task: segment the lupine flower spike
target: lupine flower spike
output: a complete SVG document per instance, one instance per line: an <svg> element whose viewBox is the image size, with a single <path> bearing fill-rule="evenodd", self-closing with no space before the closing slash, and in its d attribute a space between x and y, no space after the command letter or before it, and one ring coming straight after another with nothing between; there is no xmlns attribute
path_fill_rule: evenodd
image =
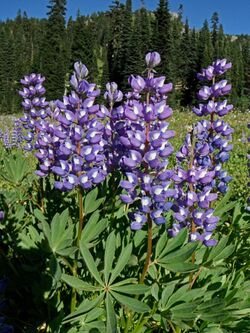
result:
<svg viewBox="0 0 250 333"><path fill-rule="evenodd" d="M174 131L168 129L169 124L167 120L172 114L172 110L167 104L167 93L172 90L172 83L165 84L165 77L155 77L154 69L160 62L160 55L156 52L146 54L146 60L148 75L146 78L139 76L130 75L129 82L132 89L126 96L127 99L122 110L120 110L119 119L116 123L115 128L119 141L117 149L122 153L120 157L120 165L124 172L125 177L120 184L124 191L120 198L125 204L134 204L134 210L131 214L131 230L140 230L147 221L154 221L155 224L160 225L165 223L165 212L169 211L171 207L171 203L169 199L175 195L176 191L172 189L170 180L173 174L172 170L168 170L168 156L173 153L173 148L168 140L174 136Z"/></svg>
<svg viewBox="0 0 250 333"><path fill-rule="evenodd" d="M202 120L193 126L186 137L185 142L177 154L178 165L173 178L175 182L178 195L173 207L175 223L169 231L170 235L175 236L182 228L187 226L190 230L190 241L198 240L207 246L212 246L216 244L216 240L211 237L219 219L214 214L213 203L218 197L218 193L225 193L228 188L227 184L231 179L223 169L222 166L229 158L229 153L233 146L228 143L234 130L227 123L220 118L232 110L233 106L228 104L226 100L222 100L222 97L230 92L231 87L226 80L215 81L216 77L221 75L231 68L231 64L224 59L215 61L212 65L202 70L198 77L201 80L212 81L212 85L202 87L198 93L198 99L202 101L208 101L204 104L200 104L192 110L194 113L201 117L209 116L209 119Z"/></svg>

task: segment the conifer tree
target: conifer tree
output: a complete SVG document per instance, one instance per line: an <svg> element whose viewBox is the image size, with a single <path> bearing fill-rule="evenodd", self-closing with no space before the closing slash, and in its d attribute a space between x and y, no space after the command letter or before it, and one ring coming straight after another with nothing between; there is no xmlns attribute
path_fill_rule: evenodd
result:
<svg viewBox="0 0 250 333"><path fill-rule="evenodd" d="M89 17L82 16L78 13L76 21L73 28L73 35L71 51L71 66L75 61L81 61L86 65L89 70L90 79L95 80L97 73L97 61L95 53L95 44L93 31L92 27L93 23L91 21Z"/></svg>
<svg viewBox="0 0 250 333"><path fill-rule="evenodd" d="M108 55L107 53L110 77L110 81L114 81L120 86L123 81L124 73L124 66L123 62L124 56L123 57L124 52L122 48L123 44L122 39L123 28L123 23L124 13L125 9L123 4L121 4L119 0L114 0L112 5L110 8L109 16L110 22L110 36L108 44Z"/></svg>
<svg viewBox="0 0 250 333"><path fill-rule="evenodd" d="M211 34L211 38L214 49L218 48L217 47L218 37L219 21L219 16L217 12L214 12L211 18L211 27L212 31Z"/></svg>
<svg viewBox="0 0 250 333"><path fill-rule="evenodd" d="M47 76L46 77L46 82L47 96L48 100L60 98L64 94L65 84L66 69L67 65L66 60L65 28L66 0L49 0L48 10L48 19L46 23L45 32L45 36L43 44L42 69L43 75Z"/></svg>
<svg viewBox="0 0 250 333"><path fill-rule="evenodd" d="M153 43L154 45L154 49L161 54L162 62L159 71L161 71L165 74L168 74L169 70L168 67L170 48L170 41L171 19L170 15L169 10L168 0L160 0L157 8L155 14L154 35L154 39Z"/></svg>
<svg viewBox="0 0 250 333"><path fill-rule="evenodd" d="M214 55L213 47L210 30L209 29L208 21L206 20L205 19L202 29L200 30L199 37L199 43L198 41L199 47L198 46L199 54L199 66L201 67L205 67L213 61L213 53Z"/></svg>

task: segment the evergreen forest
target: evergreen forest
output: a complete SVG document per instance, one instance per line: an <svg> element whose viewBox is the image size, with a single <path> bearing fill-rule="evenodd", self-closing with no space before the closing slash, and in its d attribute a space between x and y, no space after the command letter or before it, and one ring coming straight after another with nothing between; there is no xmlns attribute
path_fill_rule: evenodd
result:
<svg viewBox="0 0 250 333"><path fill-rule="evenodd" d="M80 8L75 19L71 17L66 21L67 5L66 0L48 0L47 19L29 18L25 12L19 11L15 19L0 22L0 114L8 114L20 111L20 98L17 93L20 86L19 79L30 72L42 73L46 78L47 99L58 98L66 91L69 74L72 70L74 62L80 60L88 67L90 74L90 79L99 84L104 92L106 81L116 81L120 88L126 91L129 73L142 74L144 67L144 58L146 53L155 50L161 54L162 62L158 71L166 76L168 82L173 82L175 89L171 97L171 105L182 108L193 104L198 84L195 75L201 68L208 65L216 58L226 58L234 64L228 78L234 87L230 102L244 110L248 109L250 105L249 91L250 87L250 38L247 34L234 36L225 34L218 13L215 12L209 20L205 20L201 29L193 29L183 14L183 8L181 4L177 13L170 13L168 0L160 0L155 11L149 11L141 0L141 9L132 11L132 0L127 0L123 3L118 0L114 0L107 12L98 12L88 16L81 13Z"/></svg>

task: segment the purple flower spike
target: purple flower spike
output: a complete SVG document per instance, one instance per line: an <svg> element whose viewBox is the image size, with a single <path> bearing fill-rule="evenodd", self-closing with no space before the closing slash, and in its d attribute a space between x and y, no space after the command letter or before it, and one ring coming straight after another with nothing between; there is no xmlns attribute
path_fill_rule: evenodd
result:
<svg viewBox="0 0 250 333"><path fill-rule="evenodd" d="M232 105L227 105L227 100L222 100L223 96L229 93L231 89L231 85L225 80L216 81L217 76L224 74L227 70L231 68L231 64L224 59L215 61L212 65L202 70L197 76L200 81L212 81L211 86L203 86L198 93L198 99L207 102L196 107L192 111L199 117L209 116L210 120L202 120L195 124L186 137L184 144L176 155L178 162L173 179L175 183L176 192L175 201L172 207L174 212L173 216L176 221L171 229L169 229L169 234L174 237L182 227L188 227L190 231L189 241L194 241L199 240L206 246L213 246L218 242L211 237L219 220L218 216L214 216L214 211L211 207L214 201L216 201L219 193L225 193L228 188L228 182L232 179L222 168L223 164L229 159L229 153L233 146L227 143L231 138L233 131L229 125L217 117L222 117L232 110Z"/></svg>
<svg viewBox="0 0 250 333"><path fill-rule="evenodd" d="M131 230L140 230L146 222L151 219L158 225L165 223L165 215L172 205L170 201L176 195L176 191L167 182L174 175L170 170L166 170L169 155L173 152L173 148L168 140L175 136L174 131L168 129L169 124L165 120L172 115L172 110L167 104L167 93L171 91L173 87L171 83L165 83L165 76L155 77L155 71L152 69L160 63L160 56L157 52L153 52L146 55L147 73L147 77L131 75L129 79L131 90L126 94L124 103L118 107L114 107L111 94L118 90L117 86L111 83L107 85L107 91L104 97L109 101L110 115L110 121L112 145L109 155L111 165L113 169L121 168L124 174L124 177L120 184L124 192L120 197L123 202L131 205L135 202L140 211L132 216L131 221Z"/></svg>
<svg viewBox="0 0 250 333"><path fill-rule="evenodd" d="M74 72L70 80L72 91L61 100L57 100L48 104L43 96L45 90L42 85L44 80L40 75L32 74L26 77L21 81L25 87L20 93L24 100L23 107L27 111L21 119L24 127L28 132L25 136L28 150L36 149L35 156L38 158L40 170L35 173L40 177L44 177L50 173L54 173L58 179L55 183L55 188L64 191L70 191L79 186L86 190L90 189L100 183L103 182L107 174L107 158L105 150L107 144L105 136L107 131L103 123L107 123L106 118L110 113L94 103L96 98L100 94L100 90L96 89L96 85L87 81L88 69L80 62L74 63ZM113 83L109 88L115 90L116 86ZM116 92L116 99L120 99L120 93Z"/></svg>

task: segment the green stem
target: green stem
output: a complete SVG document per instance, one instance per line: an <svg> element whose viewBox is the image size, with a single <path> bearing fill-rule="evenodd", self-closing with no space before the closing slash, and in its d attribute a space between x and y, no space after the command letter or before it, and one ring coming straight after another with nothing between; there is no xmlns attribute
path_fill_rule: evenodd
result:
<svg viewBox="0 0 250 333"><path fill-rule="evenodd" d="M150 260L152 253L152 220L149 213L147 214L148 220L148 234L147 251L147 255L143 270L141 275L139 283L142 284L144 283L144 280L147 274L150 262Z"/></svg>
<svg viewBox="0 0 250 333"><path fill-rule="evenodd" d="M180 331L178 329L174 327L173 323L169 320L167 320L167 321L173 332L173 333L177 333Z"/></svg>
<svg viewBox="0 0 250 333"><path fill-rule="evenodd" d="M78 193L79 212L79 224L77 238L77 247L79 247L81 237L83 228L84 218L83 201L83 194L81 188L79 188Z"/></svg>
<svg viewBox="0 0 250 333"><path fill-rule="evenodd" d="M83 194L81 188L79 188L78 190L78 194L79 214L79 223L77 236L76 245L78 249L79 247L82 233L84 221L83 199ZM71 304L71 313L75 311L76 307L77 296L77 292L75 288L72 289ZM74 260L74 264L71 270L73 275L73 276L77 276L77 258Z"/></svg>
<svg viewBox="0 0 250 333"><path fill-rule="evenodd" d="M190 171L193 167L194 163L194 153L195 145L194 134L194 130L192 127L192 130L190 134L191 145L190 160L189 167ZM196 232L196 226L193 219L191 221L191 232L194 233ZM189 276L189 282L190 288L191 290L191 285L193 278L193 272L191 272ZM190 192L196 192L192 183L189 183L189 188ZM192 255L192 264L196 263L195 262L195 250ZM190 213L194 212L193 211L193 207L190 208Z"/></svg>
<svg viewBox="0 0 250 333"><path fill-rule="evenodd" d="M136 326L132 332L132 333L136 333L141 331L141 329L148 320L148 318L144 318L143 320L143 313L140 317Z"/></svg>

